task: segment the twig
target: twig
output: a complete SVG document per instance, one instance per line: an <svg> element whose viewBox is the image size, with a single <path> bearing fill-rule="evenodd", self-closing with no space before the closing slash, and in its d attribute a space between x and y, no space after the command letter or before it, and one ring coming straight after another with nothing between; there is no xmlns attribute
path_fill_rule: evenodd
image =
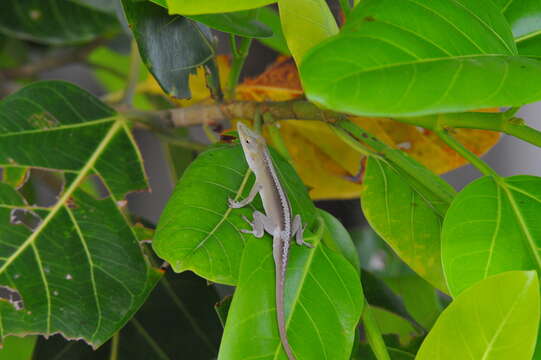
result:
<svg viewBox="0 0 541 360"><path fill-rule="evenodd" d="M16 68L8 68L0 71L0 80L8 80L32 77L42 72L67 65L73 63L84 61L93 50L102 45L108 40L104 38L99 38L84 46L80 47L71 48L67 50L55 52L49 56L42 57L38 61L20 66Z"/></svg>
<svg viewBox="0 0 541 360"><path fill-rule="evenodd" d="M380 330L376 321L371 311L370 305L365 301L365 307L363 313L363 323L367 339L370 346L377 360L391 360L390 356L388 352Z"/></svg>
<svg viewBox="0 0 541 360"><path fill-rule="evenodd" d="M232 118L249 119L253 119L258 111L260 114L269 113L276 120L292 119L305 120L313 120L333 122L345 118L345 115L323 110L308 101L295 101L275 102L233 102L220 104L200 105L196 105L184 108L179 108L157 111L143 112L145 111L127 111L124 115L135 121L149 122L159 126L167 128L174 127L186 127L207 124L216 124Z"/></svg>
<svg viewBox="0 0 541 360"><path fill-rule="evenodd" d="M89 67L96 70L101 70L105 71L118 78L124 80L126 76L125 74L111 66L106 65L97 63L87 60L83 63Z"/></svg>
<svg viewBox="0 0 541 360"><path fill-rule="evenodd" d="M131 44L130 61L130 65L128 73L127 82L123 95L121 102L121 104L131 106L133 102L133 98L135 94L137 85L139 80L141 61L136 41L133 38Z"/></svg>
<svg viewBox="0 0 541 360"><path fill-rule="evenodd" d="M111 347L109 360L118 360L118 356L119 340L119 334L117 331L113 336L111 340Z"/></svg>

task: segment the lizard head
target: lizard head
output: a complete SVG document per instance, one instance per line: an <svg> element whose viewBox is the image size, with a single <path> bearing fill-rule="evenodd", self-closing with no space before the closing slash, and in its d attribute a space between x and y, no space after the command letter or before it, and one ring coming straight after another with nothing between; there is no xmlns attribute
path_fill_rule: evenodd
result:
<svg viewBox="0 0 541 360"><path fill-rule="evenodd" d="M253 163L257 163L259 159L263 156L266 148L266 143L263 137L257 133L241 122L237 122L237 127L239 138L241 144L246 158L251 168Z"/></svg>

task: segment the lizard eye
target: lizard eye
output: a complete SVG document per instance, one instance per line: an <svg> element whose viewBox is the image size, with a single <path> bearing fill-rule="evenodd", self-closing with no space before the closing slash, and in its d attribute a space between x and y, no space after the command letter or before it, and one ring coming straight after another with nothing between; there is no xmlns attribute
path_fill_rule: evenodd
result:
<svg viewBox="0 0 541 360"><path fill-rule="evenodd" d="M250 144L250 141L248 140L244 141L247 143L245 144Z"/></svg>

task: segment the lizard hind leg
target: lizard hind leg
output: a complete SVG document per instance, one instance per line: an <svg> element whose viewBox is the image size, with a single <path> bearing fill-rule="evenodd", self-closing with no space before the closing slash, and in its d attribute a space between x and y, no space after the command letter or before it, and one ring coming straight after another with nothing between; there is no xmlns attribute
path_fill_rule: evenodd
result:
<svg viewBox="0 0 541 360"><path fill-rule="evenodd" d="M296 236L295 237L297 245L304 245L310 248L313 248L313 245L305 241L304 240L303 234L305 229L305 225L303 228L302 223L301 217L298 213L294 218L293 220L292 227L292 235Z"/></svg>
<svg viewBox="0 0 541 360"><path fill-rule="evenodd" d="M267 216L259 211L254 211L253 215L254 219L252 223L247 217L243 216L243 218L246 222L252 226L252 230L241 229L241 232L254 235L257 239L263 237L265 231L272 234L273 228L273 223L271 219Z"/></svg>

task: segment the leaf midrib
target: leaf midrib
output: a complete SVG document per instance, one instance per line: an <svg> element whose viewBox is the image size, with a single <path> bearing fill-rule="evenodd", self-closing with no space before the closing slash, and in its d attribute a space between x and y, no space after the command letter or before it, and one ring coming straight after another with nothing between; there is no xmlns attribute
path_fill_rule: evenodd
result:
<svg viewBox="0 0 541 360"><path fill-rule="evenodd" d="M498 184L504 190L511 205L516 218L520 226L520 229L527 241L527 246L530 251L534 261L536 262L537 271L541 271L541 257L537 251L537 247L524 218L516 201L510 189L506 183L502 182Z"/></svg>
<svg viewBox="0 0 541 360"><path fill-rule="evenodd" d="M54 126L49 128L45 128L26 130L16 132L0 133L0 138L7 137L23 135L48 132L59 131L69 129L74 129L83 127L87 127L98 124L110 122L114 122L117 118L116 116L112 116L106 118L78 123L66 125Z"/></svg>
<svg viewBox="0 0 541 360"><path fill-rule="evenodd" d="M378 66L364 68L339 77L332 81L334 83L338 82L344 79L355 76L365 73L391 69L397 67L435 62L441 61L445 61L467 59L483 58L484 57L504 58L521 57L521 56L502 54L476 54L472 55L463 55L448 57L441 57L422 59L414 61L400 62ZM336 60L341 62L341 59Z"/></svg>
<svg viewBox="0 0 541 360"><path fill-rule="evenodd" d="M532 282L534 278L533 276L529 276L529 279L528 279L520 293L516 296L515 300L509 309L507 313L500 323L496 331L487 345L487 347L483 354L482 360L486 360L491 353L494 347L494 343L500 335L508 321L515 309L515 308L528 289Z"/></svg>
<svg viewBox="0 0 541 360"><path fill-rule="evenodd" d="M99 158L106 149L110 142L122 126L122 120L117 120L113 124L81 170L70 186L66 190L54 206L50 210L49 214L45 217L39 226L35 230L19 247L13 254L9 256L0 268L0 274L2 274L22 253L28 246L32 245L47 226L67 202L71 196L94 167Z"/></svg>

